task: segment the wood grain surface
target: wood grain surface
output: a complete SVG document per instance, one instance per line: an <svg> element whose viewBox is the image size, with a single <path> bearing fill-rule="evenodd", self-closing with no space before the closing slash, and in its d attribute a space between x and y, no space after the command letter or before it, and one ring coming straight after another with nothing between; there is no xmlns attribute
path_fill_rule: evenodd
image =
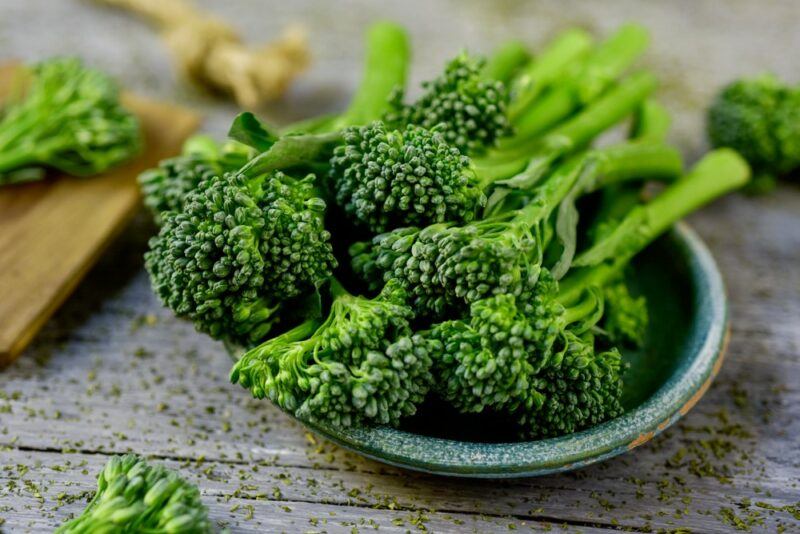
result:
<svg viewBox="0 0 800 534"><path fill-rule="evenodd" d="M43 329L26 353L0 375L0 518L3 532L47 532L82 509L94 489L96 474L111 454L134 451L178 469L197 484L214 520L234 533L247 532L508 532L517 531L714 533L800 531L800 186L784 182L776 193L755 199L735 194L714 204L689 220L713 251L728 285L732 326L728 356L709 391L680 423L626 455L568 474L516 481L464 481L414 474L365 460L314 437L266 402L250 399L246 391L227 382L230 362L222 347L171 316L153 295L140 258L154 229L146 214L136 218ZM703 107L721 84L743 73L773 70L789 80L800 81L795 50L800 50L796 1L707 0L644 2L637 0L439 1L406 0L401 2L299 0L266 8L263 0L197 1L235 21L255 41L276 33L288 21L308 24L316 63L283 103L262 112L275 122L343 108L358 78L362 30L369 21L389 17L410 27L415 47L414 82L428 77L464 45L481 52L512 36L537 46L559 29L578 23L603 36L625 20L639 20L653 31L653 45L644 62L662 78L661 99L676 117L671 139L693 162L706 148ZM210 132L222 137L236 111L232 105L185 88L172 72L168 55L153 32L112 10L95 9L90 3L41 0L6 0L0 4L0 51L28 59L69 50L109 70L138 92L203 108ZM64 20L83 31L56 32ZM2 21L37 20L36 31L25 25Z"/></svg>
<svg viewBox="0 0 800 534"><path fill-rule="evenodd" d="M182 143L199 125L199 116L185 109L126 94L124 104L140 118L144 140L144 150L134 161L92 178L75 178L62 175L49 177L43 181L0 188L0 366L8 364L23 350L46 321L68 296L112 240L130 220L139 207L139 192L135 176L163 158L179 152ZM0 68L0 98L8 86L16 68Z"/></svg>

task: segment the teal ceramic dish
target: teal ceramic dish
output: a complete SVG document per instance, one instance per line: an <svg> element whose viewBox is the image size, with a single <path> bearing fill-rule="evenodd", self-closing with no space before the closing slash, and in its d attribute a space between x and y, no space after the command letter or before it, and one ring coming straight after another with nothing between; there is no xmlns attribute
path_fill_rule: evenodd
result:
<svg viewBox="0 0 800 534"><path fill-rule="evenodd" d="M449 476L493 478L527 477L572 470L624 453L648 441L686 414L703 395L722 364L727 338L727 306L722 279L711 254L696 234L686 224L680 224L673 231L656 242L637 258L631 282L647 297L651 321L645 350L623 353L630 367L625 376L624 414L616 419L580 432L556 438L534 441L516 441L502 421L487 421L487 416L463 416L433 402L422 406L417 415L407 420L401 428L375 427L338 429L300 421L309 429L333 442L375 460L407 469Z"/></svg>

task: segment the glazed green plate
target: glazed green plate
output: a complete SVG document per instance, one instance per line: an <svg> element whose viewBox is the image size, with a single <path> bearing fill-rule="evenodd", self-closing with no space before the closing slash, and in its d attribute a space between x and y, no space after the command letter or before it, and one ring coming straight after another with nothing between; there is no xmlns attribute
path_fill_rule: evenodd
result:
<svg viewBox="0 0 800 534"><path fill-rule="evenodd" d="M464 416L433 400L420 407L417 415L406 420L401 428L369 427L339 429L301 421L312 431L338 444L377 461L413 470L452 476L494 478L535 476L576 469L626 452L648 441L688 412L705 392L721 366L727 337L727 304L720 273L706 246L686 224L680 224L671 232L653 244L635 260L631 283L647 297L651 321L645 350L624 352L624 357L630 366L625 375L624 415L581 432L556 438L533 441L518 441L513 434L513 423L484 415Z"/></svg>

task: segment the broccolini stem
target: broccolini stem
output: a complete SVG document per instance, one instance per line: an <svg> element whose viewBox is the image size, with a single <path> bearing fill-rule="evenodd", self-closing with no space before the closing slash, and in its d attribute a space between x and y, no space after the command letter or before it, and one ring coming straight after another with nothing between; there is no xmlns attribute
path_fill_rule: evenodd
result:
<svg viewBox="0 0 800 534"><path fill-rule="evenodd" d="M576 146L581 146L587 143L597 135L618 122L638 107L645 98L655 90L657 83L655 76L648 72L644 71L633 74L568 122L554 129L550 135L567 137Z"/></svg>
<svg viewBox="0 0 800 534"><path fill-rule="evenodd" d="M410 54L410 49L406 32L402 27L390 22L381 22L372 26L368 32L367 39L365 67L363 80L348 109L336 122L335 130L352 125L364 124L380 118L389 108L389 96L396 88L405 86Z"/></svg>
<svg viewBox="0 0 800 534"><path fill-rule="evenodd" d="M595 99L624 72L647 47L649 40L648 32L642 27L631 23L622 27L593 51L581 66L567 76L563 83L557 85L517 118L514 123L515 135L508 144L509 148L520 144L525 140L541 134L568 117L582 104L587 104Z"/></svg>
<svg viewBox="0 0 800 534"><path fill-rule="evenodd" d="M344 287L335 277L331 277L329 282L330 284L330 288L331 296L335 299L342 297L348 296L352 296Z"/></svg>
<svg viewBox="0 0 800 534"><path fill-rule="evenodd" d="M590 298L584 298L576 304L574 304L566 308L562 319L565 325L573 324L597 312L598 308L598 298L589 292Z"/></svg>
<svg viewBox="0 0 800 534"><path fill-rule="evenodd" d="M517 78L511 89L512 101L508 110L508 116L512 121L524 111L528 106L541 92L545 88L558 79L575 60L586 54L591 46L591 38L584 30L574 29L563 33L558 37L536 58L529 64Z"/></svg>
<svg viewBox="0 0 800 534"><path fill-rule="evenodd" d="M595 285L602 286L637 254L678 220L716 198L745 185L750 180L750 168L738 153L729 149L719 149L709 153L685 176L669 187L650 204L638 206L630 212L611 234L578 256L572 264L576 267L584 267L563 280L560 287L559 300L571 303L584 288Z"/></svg>
<svg viewBox="0 0 800 534"><path fill-rule="evenodd" d="M545 138L532 141L528 146L522 146L515 150L513 158L502 165L503 172L507 173L516 166L517 171L522 171L528 161L535 156L547 157L552 160L562 155L587 144L592 139L630 114L656 88L656 78L648 72L640 72L631 76L578 114L572 119L551 131ZM489 158L474 161L484 187L501 178L493 168L502 166Z"/></svg>
<svg viewBox="0 0 800 534"><path fill-rule="evenodd" d="M488 60L482 69L481 74L484 78L491 80L497 80L506 83L511 79L517 70L530 61L530 55L525 44L519 41L509 41L502 45Z"/></svg>
<svg viewBox="0 0 800 534"><path fill-rule="evenodd" d="M647 99L634 116L634 120L630 137L642 141L646 141L661 142L665 141L672 121L668 111L657 101L652 99Z"/></svg>
<svg viewBox="0 0 800 534"><path fill-rule="evenodd" d="M671 146L655 142L638 142L624 143L597 151L598 155L602 157L598 179L591 190L601 189L609 185L632 179L644 179L673 180L681 175L683 168L683 162L680 152Z"/></svg>

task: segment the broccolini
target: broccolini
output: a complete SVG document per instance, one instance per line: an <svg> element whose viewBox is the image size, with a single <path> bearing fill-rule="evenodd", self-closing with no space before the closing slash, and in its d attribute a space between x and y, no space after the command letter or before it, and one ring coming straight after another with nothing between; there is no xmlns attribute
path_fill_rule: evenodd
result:
<svg viewBox="0 0 800 534"><path fill-rule="evenodd" d="M0 185L35 180L44 177L44 168L53 168L71 175L86 176L100 173L129 159L140 150L141 142L138 119L121 105L118 87L113 80L101 71L86 67L80 60L73 58L54 58L33 65L24 88L0 113Z"/></svg>
<svg viewBox="0 0 800 534"><path fill-rule="evenodd" d="M91 501L81 515L58 528L56 534L120 533L163 533L210 534L215 531L208 517L207 509L202 503L197 487L180 478L178 474L159 465L151 465L137 455L112 456L98 476L98 489Z"/></svg>
<svg viewBox="0 0 800 534"><path fill-rule="evenodd" d="M309 320L245 353L231 371L231 381L251 390L256 398L268 397L279 406L308 421L346 427L357 423L370 422L396 426L402 417L412 415L425 396L432 382L430 352L435 349L435 341L412 333L410 323L413 313L405 303L405 292L398 283L389 282L377 297L370 299L351 295L333 278L332 287L333 302L328 317L322 322Z"/></svg>
<svg viewBox="0 0 800 534"><path fill-rule="evenodd" d="M203 179L187 197L182 211L165 213L159 234L151 240L144 262L158 297L179 316L192 320L197 329L212 336L248 344L259 342L270 330L277 317L275 313L281 302L319 287L329 277L336 262L331 250L330 235L322 223L326 204L315 192L313 175L298 180L279 171L253 172L247 166L240 171Z"/></svg>

